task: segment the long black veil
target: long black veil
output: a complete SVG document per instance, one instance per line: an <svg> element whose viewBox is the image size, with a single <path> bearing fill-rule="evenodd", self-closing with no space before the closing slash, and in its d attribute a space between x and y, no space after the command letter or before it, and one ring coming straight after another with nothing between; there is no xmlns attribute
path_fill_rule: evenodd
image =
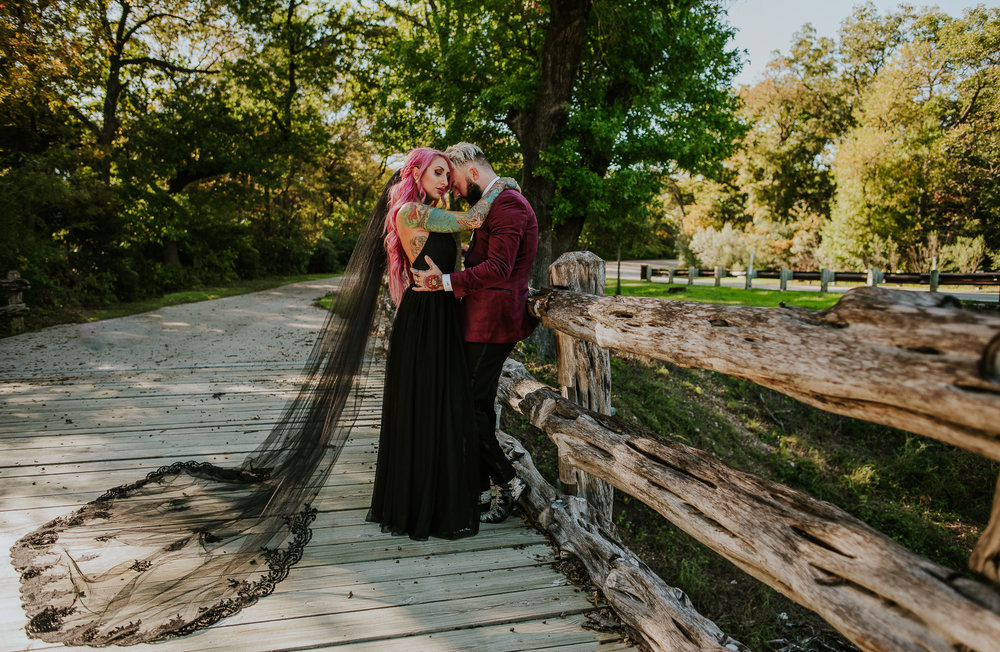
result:
<svg viewBox="0 0 1000 652"><path fill-rule="evenodd" d="M289 401L267 438L236 468L223 468L204 462L186 461L163 467L134 483L114 488L74 513L55 519L19 540L11 549L12 563L21 575L21 598L28 619L27 634L45 641L79 645L135 644L181 635L206 627L269 594L300 558L317 511L311 506L342 450L360 406L360 380L378 338L371 337L386 268L383 235L389 188L399 177L398 171L384 188L354 250L329 313L303 371L304 380L295 398Z"/></svg>

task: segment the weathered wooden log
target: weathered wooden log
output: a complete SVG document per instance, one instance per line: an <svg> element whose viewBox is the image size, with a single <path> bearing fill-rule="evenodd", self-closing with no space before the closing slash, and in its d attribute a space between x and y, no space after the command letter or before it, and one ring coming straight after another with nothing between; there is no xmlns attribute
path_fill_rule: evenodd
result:
<svg viewBox="0 0 1000 652"><path fill-rule="evenodd" d="M667 652L700 652L706 650L746 650L744 646L721 631L716 624L699 613L682 590L669 586L631 551L591 520L591 510L586 500L573 496L560 495L541 475L534 466L530 455L516 439L498 430L497 435L520 476L529 484L531 490L522 497L520 504L534 521L551 537L560 548L574 555L583 562L594 584L600 587L605 597L621 619L642 638L649 649Z"/></svg>
<svg viewBox="0 0 1000 652"><path fill-rule="evenodd" d="M590 342L582 342L560 331L555 331L557 358L558 380L566 398L602 414L610 414L610 368L608 351ZM601 296L605 295L605 265L603 260L590 252L568 252L561 255L549 268L551 287Z"/></svg>
<svg viewBox="0 0 1000 652"><path fill-rule="evenodd" d="M768 308L714 305L636 297L603 297L546 289L529 299L529 309L546 326L614 350L630 352L684 366L709 369L769 387L828 411L897 427L944 441L1000 461L1000 316L962 310L954 299L945 295L861 287L846 293L835 306L819 312L800 308Z"/></svg>
<svg viewBox="0 0 1000 652"><path fill-rule="evenodd" d="M970 557L969 568L985 576L1000 586L1000 479L998 479L993 501L990 521L980 537Z"/></svg>
<svg viewBox="0 0 1000 652"><path fill-rule="evenodd" d="M542 430L571 458L574 464L649 505L674 524L751 575L820 615L851 641L865 650L993 650L1000 639L1000 593L992 585L964 578L913 553L833 505L728 466L697 449L675 442L650 439L623 421L590 412L570 402L529 376L520 364L508 360L499 389L505 402Z"/></svg>
<svg viewBox="0 0 1000 652"><path fill-rule="evenodd" d="M555 330L555 342L558 380L564 397L601 414L611 414L611 376L609 351L594 343L577 339ZM604 296L606 277L604 260L590 252L566 252L549 266L551 286L572 291ZM605 530L613 532L613 488L606 483L570 466L560 456L560 480L565 489L585 499L590 506L592 518Z"/></svg>

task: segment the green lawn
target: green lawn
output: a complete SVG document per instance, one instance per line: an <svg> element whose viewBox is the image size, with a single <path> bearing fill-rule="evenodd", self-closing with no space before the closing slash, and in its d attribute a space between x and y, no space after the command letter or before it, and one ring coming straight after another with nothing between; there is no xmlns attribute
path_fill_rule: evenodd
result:
<svg viewBox="0 0 1000 652"><path fill-rule="evenodd" d="M765 307L778 307L782 302L786 305L817 309L827 308L835 304L843 294L831 293L821 294L817 291L782 291L775 289L747 289L719 286L671 284L633 280L621 280L622 295L629 296L653 297L671 300L736 305L749 305ZM615 280L608 280L606 294L611 295L615 293Z"/></svg>

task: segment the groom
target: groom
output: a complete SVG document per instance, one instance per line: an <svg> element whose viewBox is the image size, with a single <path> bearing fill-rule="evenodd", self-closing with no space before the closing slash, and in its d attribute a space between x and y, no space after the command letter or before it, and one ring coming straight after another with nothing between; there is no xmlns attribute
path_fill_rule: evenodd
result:
<svg viewBox="0 0 1000 652"><path fill-rule="evenodd" d="M537 322L527 312L529 277L538 245L538 229L536 217L529 203L517 190L505 190L496 198L482 226L475 230L465 260L465 270L443 275L429 258L430 270L412 270L417 291L445 290L462 299L460 312L474 400L475 433L480 443L481 506L490 501L479 520L492 523L504 521L526 486L501 449L495 434L496 415L494 407L498 384L504 362L519 341L531 334ZM444 151L454 165L453 194L474 205L498 178L482 150L474 144L459 142ZM489 482L500 489L490 497Z"/></svg>

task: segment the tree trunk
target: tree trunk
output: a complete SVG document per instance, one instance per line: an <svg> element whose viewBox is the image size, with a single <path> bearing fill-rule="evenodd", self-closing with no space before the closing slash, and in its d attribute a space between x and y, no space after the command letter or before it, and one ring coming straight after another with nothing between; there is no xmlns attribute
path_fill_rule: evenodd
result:
<svg viewBox="0 0 1000 652"><path fill-rule="evenodd" d="M550 19L542 49L541 72L533 103L524 110L512 112L506 121L520 142L524 168L520 185L525 196L535 210L539 228L539 246L532 272L532 284L539 288L548 284L548 268L554 257L552 222L549 207L555 193L555 180L536 175L543 152L557 141L567 112L583 50L587 40L587 22L594 0L550 0Z"/></svg>
<svg viewBox="0 0 1000 652"><path fill-rule="evenodd" d="M99 177L105 185L110 185L114 143L119 127L117 115L117 110L122 90L121 77L122 66L120 53L114 52L109 59L109 69L105 87L105 96L102 109L102 123L97 142L101 157L98 169Z"/></svg>
<svg viewBox="0 0 1000 652"><path fill-rule="evenodd" d="M168 237L163 240L163 261L167 266L180 267L179 250L177 240Z"/></svg>

